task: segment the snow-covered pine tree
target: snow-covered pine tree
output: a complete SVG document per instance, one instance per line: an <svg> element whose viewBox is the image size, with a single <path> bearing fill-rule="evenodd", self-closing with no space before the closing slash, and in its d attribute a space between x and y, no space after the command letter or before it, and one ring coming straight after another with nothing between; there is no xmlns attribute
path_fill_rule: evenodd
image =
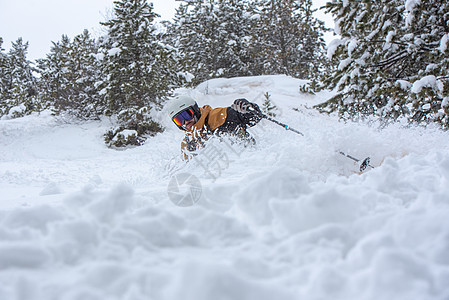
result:
<svg viewBox="0 0 449 300"><path fill-rule="evenodd" d="M388 114L395 118L405 113L406 105L396 105L388 99L404 99L404 104L407 97L406 90L397 89L395 97L388 91L395 83L395 78L400 78L401 74L408 76L405 68L414 68L413 64L408 66L406 45L397 40L404 34L401 27L404 22L405 12L402 0L393 0L391 1L334 1L326 4L327 11L334 15L336 26L336 33L341 35L341 39L333 40L328 48L328 55L338 67L325 77L324 83L327 88L337 88L338 94L322 105L318 106L320 110L328 112L338 111L341 117L347 119L366 115L377 114L381 115Z"/></svg>
<svg viewBox="0 0 449 300"><path fill-rule="evenodd" d="M84 30L82 34L75 36L71 44L69 52L69 59L68 67L73 77L69 84L71 90L70 101L67 108L77 117L83 119L95 119L102 115L105 107L103 96L99 94L97 87L97 83L101 81L102 76L99 63L97 59L98 51L98 42L92 38L88 30Z"/></svg>
<svg viewBox="0 0 449 300"><path fill-rule="evenodd" d="M170 92L173 86L179 82L176 72L168 67L172 65L173 55L171 50L163 45L158 41L153 22L158 15L154 12L152 4L142 0L120 0L114 2L114 18L101 24L107 27L108 33L101 49L104 55L103 64L103 72L108 78L104 82L104 90L109 110L113 113L117 113L124 109L158 105Z"/></svg>
<svg viewBox="0 0 449 300"><path fill-rule="evenodd" d="M250 74L249 68L250 60L248 49L248 45L250 33L250 21L246 6L246 0L189 0L182 2L176 10L175 18L167 27L167 39L179 52L182 68L194 76L193 85L211 78L221 77L244 76Z"/></svg>
<svg viewBox="0 0 449 300"><path fill-rule="evenodd" d="M411 119L418 122L436 122L442 125L443 128L449 129L449 14L449 2L441 0L407 0L406 7L407 16L405 22L405 28L406 34L400 38L400 42L408 44L407 51L408 56L412 57L415 73L405 78L411 84L411 88L406 90L411 92L410 100L408 101L407 106L410 111ZM401 83L400 87L405 87Z"/></svg>
<svg viewBox="0 0 449 300"><path fill-rule="evenodd" d="M101 49L103 55L102 70L106 77L100 85L105 96L108 114L117 114L121 123L118 129L110 131L106 136L107 144L114 141L114 136L125 129L134 130L141 139L138 144L144 139L144 135L162 131L159 125L150 119L149 113L152 108L159 106L162 102L180 82L177 70L173 69L176 63L174 51L160 42L156 33L153 22L158 15L154 12L152 4L144 0L120 0L114 2L114 18L101 24L106 26L108 32ZM121 142L115 146L124 146Z"/></svg>
<svg viewBox="0 0 449 300"><path fill-rule="evenodd" d="M224 47L219 59L219 72L224 77L234 77L251 75L251 68L252 60L249 53L251 34L251 22L247 1L241 0L220 0L218 4L217 16L219 21L219 25L216 29L219 35L220 44Z"/></svg>
<svg viewBox="0 0 449 300"><path fill-rule="evenodd" d="M337 33L341 35L341 39L334 40L329 46L328 55L338 62L338 67L325 78L324 83L328 88L337 88L337 95L317 108L327 112L338 111L342 118L357 118L369 115L376 115L387 120L405 116L414 121L436 121L448 128L448 60L449 5L446 1L432 0L360 0L327 2L327 10L335 16Z"/></svg>
<svg viewBox="0 0 449 300"><path fill-rule="evenodd" d="M180 63L184 71L188 72L194 76L192 83L196 84L208 79L218 76L218 59L220 46L217 40L217 34L216 29L219 25L216 0L209 0L205 1L199 0L190 0L186 1L182 1L177 9L172 23L169 24L167 28L168 42L179 51L180 59Z"/></svg>
<svg viewBox="0 0 449 300"><path fill-rule="evenodd" d="M253 73L260 74L285 74L301 78L310 78L317 74L318 69L322 71L325 62L324 50L325 44L323 35L326 30L323 22L318 20L313 15L312 0L256 0L251 4L253 17L252 31L251 52L255 60Z"/></svg>
<svg viewBox="0 0 449 300"><path fill-rule="evenodd" d="M326 54L326 43L324 39L324 33L330 30L324 26L324 22L318 19L313 15L318 9L312 9L312 0L303 0L298 4L300 4L302 16L302 25L300 39L301 37L301 43L297 46L299 66L300 71L297 73L296 77L308 78L314 80L322 75L322 73L327 71L329 64Z"/></svg>
<svg viewBox="0 0 449 300"><path fill-rule="evenodd" d="M57 42L52 42L53 45L45 58L37 60L38 68L40 75L39 85L40 87L40 95L41 101L46 108L50 108L57 112L69 106L70 98L72 92L71 87L74 78L74 74L72 74L70 66L70 53L71 41L67 35L62 35L61 40Z"/></svg>
<svg viewBox="0 0 449 300"><path fill-rule="evenodd" d="M9 74L10 70L9 65L9 60L2 45L3 45L3 38L0 37L0 117L6 113L6 100L10 98L9 94L10 86L10 80L7 80L10 78Z"/></svg>
<svg viewBox="0 0 449 300"><path fill-rule="evenodd" d="M20 117L24 115L40 109L37 98L37 88L36 79L33 74L34 69L31 62L27 59L27 55L29 44L28 42L24 43L21 37L15 42L13 42L10 50L6 56L2 55L1 61L2 67L2 90L1 115L7 115L10 117Z"/></svg>
<svg viewBox="0 0 449 300"><path fill-rule="evenodd" d="M94 119L101 115L104 109L102 98L96 87L96 82L100 80L101 75L96 58L98 47L96 41L92 39L88 31L84 30L82 34L78 35L71 41L67 36L63 36L61 41L54 44L46 58L39 60L39 66L41 74L42 98L53 110L57 114L64 113L68 113L80 119Z"/></svg>

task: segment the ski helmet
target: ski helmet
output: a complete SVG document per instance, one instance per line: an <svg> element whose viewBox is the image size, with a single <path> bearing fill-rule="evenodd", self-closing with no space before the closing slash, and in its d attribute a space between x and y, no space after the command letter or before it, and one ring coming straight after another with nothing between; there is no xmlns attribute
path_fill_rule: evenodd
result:
<svg viewBox="0 0 449 300"><path fill-rule="evenodd" d="M187 130L180 124L176 124L175 118L185 111L191 112L196 122L201 118L201 112L195 100L187 95L182 95L177 97L170 101L167 105L167 110L169 115L171 119L179 129L183 130Z"/></svg>

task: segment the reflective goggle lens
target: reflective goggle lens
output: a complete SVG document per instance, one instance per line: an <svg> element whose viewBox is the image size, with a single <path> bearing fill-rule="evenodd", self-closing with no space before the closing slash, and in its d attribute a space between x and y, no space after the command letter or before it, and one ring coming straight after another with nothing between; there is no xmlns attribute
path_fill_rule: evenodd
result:
<svg viewBox="0 0 449 300"><path fill-rule="evenodd" d="M189 121L193 118L194 114L192 109L188 109L184 111L183 111L174 117L173 120L176 125L181 126L183 125L184 121Z"/></svg>

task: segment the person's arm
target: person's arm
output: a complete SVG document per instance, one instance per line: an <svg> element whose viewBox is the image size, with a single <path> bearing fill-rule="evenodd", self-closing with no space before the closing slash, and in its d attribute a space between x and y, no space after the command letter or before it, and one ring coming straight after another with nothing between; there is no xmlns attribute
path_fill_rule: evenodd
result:
<svg viewBox="0 0 449 300"><path fill-rule="evenodd" d="M188 153L191 151L195 151L196 149L196 145L191 142L186 136L181 143L181 150L184 160L187 161L191 158L192 154Z"/></svg>
<svg viewBox="0 0 449 300"><path fill-rule="evenodd" d="M243 99L238 99L234 101L230 108L236 112L242 123L251 127L257 124L262 118L262 113L258 105L247 100L242 98Z"/></svg>
<svg viewBox="0 0 449 300"><path fill-rule="evenodd" d="M251 127L257 124L262 118L260 110L257 105L258 104L248 102L246 99L237 99L230 107L217 109L218 110L225 110L225 113L215 114L211 113L210 117L211 116L216 116L209 118L208 123L214 133L235 133L239 128L246 129L247 127ZM221 116L225 116L222 120ZM221 117L217 117L218 114Z"/></svg>

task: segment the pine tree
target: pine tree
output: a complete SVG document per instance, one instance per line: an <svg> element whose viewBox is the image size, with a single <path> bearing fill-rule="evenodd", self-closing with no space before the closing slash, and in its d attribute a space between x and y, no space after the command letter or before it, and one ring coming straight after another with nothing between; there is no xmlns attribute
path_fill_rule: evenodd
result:
<svg viewBox="0 0 449 300"><path fill-rule="evenodd" d="M219 35L219 42L223 49L219 59L219 64L220 72L223 77L231 77L252 75L250 70L253 61L250 55L251 19L248 13L248 8L247 1L239 0L220 0L218 4L217 16L219 25L216 29Z"/></svg>
<svg viewBox="0 0 449 300"><path fill-rule="evenodd" d="M6 103L7 99L10 99L9 92L11 88L10 75L9 59L5 52L4 53L5 49L2 47L3 41L3 40L0 36L0 117L6 113Z"/></svg>
<svg viewBox="0 0 449 300"><path fill-rule="evenodd" d="M305 78L310 78L323 70L325 60L324 51L325 43L323 37L325 30L324 23L318 20L312 15L315 10L311 9L312 4L311 0L257 0L251 6L253 15L254 13L252 28L251 52L255 60L255 68L254 73L259 74L284 74L296 77Z"/></svg>
<svg viewBox="0 0 449 300"><path fill-rule="evenodd" d="M193 83L198 83L213 77L218 77L220 73L218 61L220 45L217 39L217 33L216 28L220 27L217 15L217 4L215 0L199 1L201 0L188 0L185 4L181 3L176 12L173 25L168 28L169 33L172 37L172 41L176 41L172 45L180 52L181 58L181 64L184 70L194 75Z"/></svg>
<svg viewBox="0 0 449 300"><path fill-rule="evenodd" d="M56 42L52 42L53 45L45 58L37 60L39 73L41 74L39 83L41 92L41 101L46 108L51 107L56 113L69 107L70 99L72 92L71 86L74 79L74 74L71 73L70 59L71 51L71 41L67 35L63 35L60 41Z"/></svg>
<svg viewBox="0 0 449 300"><path fill-rule="evenodd" d="M440 0L422 0L414 2L410 1L406 7L408 15L405 23L406 35L401 38L402 43L408 42L407 54L412 60L414 73L405 79L413 85L410 87L411 95L407 105L411 116L411 120L418 122L430 122L434 121L440 123L444 128L449 129L449 14L449 2Z"/></svg>
<svg viewBox="0 0 449 300"><path fill-rule="evenodd" d="M176 64L175 53L171 48L161 43L155 29L153 22L158 15L153 12L153 6L144 0L121 0L115 1L114 18L102 24L106 26L108 33L104 40L100 50L103 56L102 65L102 72L106 77L100 85L102 89L100 93L104 94L107 107L106 113L110 115L117 114L119 121L119 127L108 132L105 136L105 141L111 146L119 147L128 144L141 144L147 135L151 135L163 129L151 119L150 114L151 109L159 107L166 97L170 95L171 91L180 84L181 80L175 68ZM124 142L116 137L126 129L135 131L137 139L131 137Z"/></svg>
<svg viewBox="0 0 449 300"><path fill-rule="evenodd" d="M7 55L2 55L1 61L2 67L2 93L1 114L5 115L6 114L12 117L19 117L34 111L38 111L39 107L37 99L37 92L36 79L32 73L34 69L31 62L27 58L27 53L29 45L28 42L24 43L21 37L17 41L12 43L12 47Z"/></svg>
<svg viewBox="0 0 449 300"><path fill-rule="evenodd" d="M338 111L342 118L357 118L372 114L385 119L396 119L401 116L406 116L411 120L421 122L435 121L441 123L444 127L448 128L448 59L449 5L446 1L432 0L407 1L404 6L404 1L397 0L357 1L353 0L343 2L335 1L327 4L327 10L335 15L338 32L343 37L331 43L329 53L338 63L338 67L323 81L328 88L337 88L337 95L317 108L327 112Z"/></svg>
<svg viewBox="0 0 449 300"><path fill-rule="evenodd" d="M98 51L98 44L90 35L89 30L84 30L82 34L75 36L69 50L69 54L68 69L72 77L69 88L71 91L70 103L69 101L68 106L76 116L80 118L98 118L103 112L105 108L103 97L98 92L97 85L101 80L102 76L99 63L97 59Z"/></svg>
<svg viewBox="0 0 449 300"><path fill-rule="evenodd" d="M96 58L98 47L96 41L90 37L89 33L86 29L83 33L77 36L71 41L67 36L63 36L61 41L54 44L49 55L44 59L39 60L39 66L41 70L41 86L44 87L42 93L42 97L53 109L56 114L67 113L81 119L94 119L99 117L104 109L101 94L100 96L95 84L102 78Z"/></svg>
<svg viewBox="0 0 449 300"><path fill-rule="evenodd" d="M248 51L248 46L250 34L250 19L247 13L247 3L243 0L191 0L183 1L177 9L174 21L167 25L167 38L171 45L179 51L181 67L187 72L193 74L194 78L193 83L199 83L211 78L241 76L250 75L251 58Z"/></svg>
<svg viewBox="0 0 449 300"><path fill-rule="evenodd" d="M301 0L300 4L302 15L302 27L300 36L301 40L300 44L297 48L298 54L298 62L300 70L296 73L295 77L308 78L314 80L327 70L329 61L326 56L326 44L324 40L324 33L329 30L325 27L324 22L313 16L317 9L312 9L312 0Z"/></svg>
<svg viewBox="0 0 449 300"><path fill-rule="evenodd" d="M124 109L148 106L158 106L164 98L168 96L173 86L177 85L179 78L171 67L174 63L172 50L160 43L155 32L153 21L158 15L153 12L153 6L144 0L115 0L114 19L101 24L107 27L108 33L101 49L104 55L103 64L103 72L108 78L103 83L105 96L110 113L117 113Z"/></svg>
<svg viewBox="0 0 449 300"><path fill-rule="evenodd" d="M271 101L271 96L267 91L264 95L265 99L263 104L262 107L262 111L267 115L272 117L276 117L276 113L274 112L278 109L277 108Z"/></svg>

